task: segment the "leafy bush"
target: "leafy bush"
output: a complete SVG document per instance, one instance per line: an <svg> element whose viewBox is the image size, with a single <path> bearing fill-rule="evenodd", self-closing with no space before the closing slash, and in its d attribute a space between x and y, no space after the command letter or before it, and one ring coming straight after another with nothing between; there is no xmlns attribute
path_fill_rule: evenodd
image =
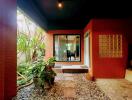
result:
<svg viewBox="0 0 132 100"><path fill-rule="evenodd" d="M37 78L40 77L40 76L44 69L46 64L44 61L44 59L42 57L40 58L36 61L33 62L33 67L32 71L33 77Z"/></svg>
<svg viewBox="0 0 132 100"><path fill-rule="evenodd" d="M50 86L53 82L51 81L55 81L53 79L55 78L56 74L52 69L51 67L46 65L48 63L44 61L43 57L42 57L40 58L36 61L33 63L33 67L32 71L34 79L34 82L36 86L39 85L43 88L44 87L44 83L46 82L49 83Z"/></svg>
<svg viewBox="0 0 132 100"><path fill-rule="evenodd" d="M56 59L54 58L56 57L50 57L47 61L47 66L49 66L54 67Z"/></svg>

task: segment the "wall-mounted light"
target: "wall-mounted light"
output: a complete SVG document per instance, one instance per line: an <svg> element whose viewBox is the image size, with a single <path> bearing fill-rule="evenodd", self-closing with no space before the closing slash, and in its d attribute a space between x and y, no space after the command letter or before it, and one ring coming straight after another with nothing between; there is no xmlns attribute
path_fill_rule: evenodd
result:
<svg viewBox="0 0 132 100"><path fill-rule="evenodd" d="M63 6L62 0L58 0L58 5L57 3L58 7L58 8L62 8Z"/></svg>

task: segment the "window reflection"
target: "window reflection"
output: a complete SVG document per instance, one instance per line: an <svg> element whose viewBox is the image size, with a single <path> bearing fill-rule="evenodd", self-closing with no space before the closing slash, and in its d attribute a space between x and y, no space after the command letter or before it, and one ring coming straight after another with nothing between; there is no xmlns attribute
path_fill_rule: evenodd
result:
<svg viewBox="0 0 132 100"><path fill-rule="evenodd" d="M80 35L54 35L54 56L55 56L57 61L80 61Z"/></svg>

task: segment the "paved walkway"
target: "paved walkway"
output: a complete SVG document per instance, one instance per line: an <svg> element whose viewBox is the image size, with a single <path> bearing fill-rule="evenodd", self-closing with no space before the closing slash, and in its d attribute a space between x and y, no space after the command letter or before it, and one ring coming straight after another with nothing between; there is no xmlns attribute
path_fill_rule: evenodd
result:
<svg viewBox="0 0 132 100"><path fill-rule="evenodd" d="M124 79L98 79L94 82L92 81L86 80L86 74L84 73L73 73L75 74L69 73L62 73L61 69L57 71L57 75L55 78L55 83L52 87L51 89L47 90L46 94L40 93L35 90L33 84L18 91L18 92L17 96L15 100L132 100L132 82L128 81Z"/></svg>
<svg viewBox="0 0 132 100"><path fill-rule="evenodd" d="M129 81L125 79L97 79L96 81L97 85L102 89L100 90L103 90L107 96L109 96L111 100L132 100L132 82Z"/></svg>
<svg viewBox="0 0 132 100"><path fill-rule="evenodd" d="M126 72L125 79L132 82L132 69L127 69Z"/></svg>
<svg viewBox="0 0 132 100"><path fill-rule="evenodd" d="M46 91L46 94L41 93L43 92L38 92L35 90L33 85L26 87L18 91L18 92L17 96L15 100L110 100L110 98L97 86L95 82L90 81L86 80L86 74L72 74L58 73L55 79L55 83L52 87L52 88Z"/></svg>

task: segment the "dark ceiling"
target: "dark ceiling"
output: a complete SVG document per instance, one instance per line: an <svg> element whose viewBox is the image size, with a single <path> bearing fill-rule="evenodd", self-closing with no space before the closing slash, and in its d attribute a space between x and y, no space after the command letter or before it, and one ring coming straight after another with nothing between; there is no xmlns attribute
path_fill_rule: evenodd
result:
<svg viewBox="0 0 132 100"><path fill-rule="evenodd" d="M112 1L113 0L107 0L103 1L99 0L62 0L64 5L62 9L59 9L57 6L57 0L17 0L18 7L23 11L37 23L42 27L49 30L56 29L83 29L90 19L95 18L130 18L132 17L131 12L132 14L132 6L127 2L121 1L121 0L116 2L116 0Z"/></svg>

